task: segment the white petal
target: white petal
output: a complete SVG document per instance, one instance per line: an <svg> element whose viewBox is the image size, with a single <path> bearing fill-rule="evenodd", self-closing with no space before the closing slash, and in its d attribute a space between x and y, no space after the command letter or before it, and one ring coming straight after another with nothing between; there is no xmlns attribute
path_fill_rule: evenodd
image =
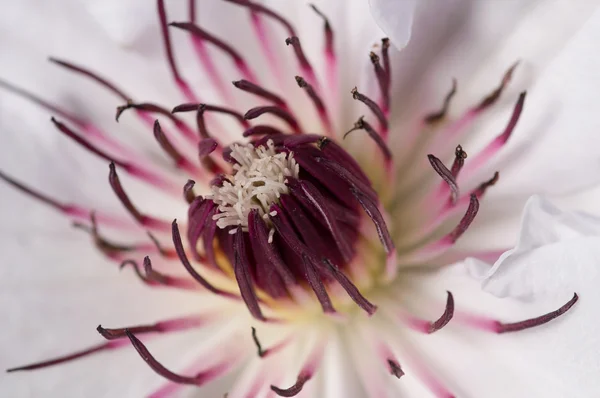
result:
<svg viewBox="0 0 600 398"><path fill-rule="evenodd" d="M402 49L408 42L410 38L412 26L414 9L416 5L416 0L369 0L371 7L371 14L381 28L390 38L394 46L398 49Z"/></svg>

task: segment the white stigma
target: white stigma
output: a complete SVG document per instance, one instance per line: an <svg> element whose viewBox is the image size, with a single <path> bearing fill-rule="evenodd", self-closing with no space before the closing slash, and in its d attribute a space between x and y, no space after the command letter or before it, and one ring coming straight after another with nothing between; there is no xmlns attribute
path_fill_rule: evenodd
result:
<svg viewBox="0 0 600 398"><path fill-rule="evenodd" d="M248 215L252 209L258 210L260 216L267 221L270 211L270 206L277 201L281 195L289 192L286 182L288 177L298 178L299 172L299 166L293 157L293 153L275 153L273 140L267 140L267 146L255 147L251 144L232 144L231 157L238 162L233 166L234 174L230 177L230 181L225 181L221 187L212 186L212 195L207 196L217 205L218 213L213 216L213 220L217 220L217 226L221 228L232 226L241 226L245 232L248 226ZM234 229L229 233L236 233Z"/></svg>

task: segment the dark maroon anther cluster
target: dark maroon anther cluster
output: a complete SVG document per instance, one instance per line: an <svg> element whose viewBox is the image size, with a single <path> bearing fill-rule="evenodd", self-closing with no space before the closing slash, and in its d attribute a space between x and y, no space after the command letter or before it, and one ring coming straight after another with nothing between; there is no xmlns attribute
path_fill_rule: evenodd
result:
<svg viewBox="0 0 600 398"><path fill-rule="evenodd" d="M232 266L243 299L254 317L265 321L256 292L257 287L275 298L287 297L291 286L307 283L314 292L325 312L331 313L335 312L326 288L329 283L337 282L359 306L369 314L373 314L376 309L359 291L345 273L355 254L355 244L359 236L359 222L363 210L372 220L378 231L386 252L393 250L393 244L384 220L378 208L378 198L369 180L347 152L337 144L322 136L304 134L296 136L284 134L271 134L265 130L266 135L251 142L256 146L263 145L266 140L272 140L276 153L292 154L300 166L299 179L289 177L286 181L289 191L272 204L268 218L264 220L255 209L249 213L247 232L236 226L220 229L213 217L218 211L217 205L209 198L197 197L191 203L188 214L189 218L188 237L192 252L196 259L205 259L214 268L221 268L224 264L218 264L215 258L215 247L223 252ZM270 228L276 229L272 241L268 241ZM198 247L204 248L200 254Z"/></svg>

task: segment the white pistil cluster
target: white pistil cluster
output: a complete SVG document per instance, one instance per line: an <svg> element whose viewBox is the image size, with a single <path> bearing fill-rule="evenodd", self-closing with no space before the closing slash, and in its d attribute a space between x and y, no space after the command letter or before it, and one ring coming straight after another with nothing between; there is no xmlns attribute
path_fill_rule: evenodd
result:
<svg viewBox="0 0 600 398"><path fill-rule="evenodd" d="M275 153L273 140L267 140L267 146L255 147L251 144L236 144L232 145L231 157L238 162L233 166L234 174L230 177L231 181L225 181L221 187L213 186L212 193L209 197L218 207L218 212L212 218L217 221L217 226L221 228L239 225L247 232L248 224L248 215L252 209L257 209L262 219L268 219L269 213L271 205L279 199L280 195L288 193L287 177L297 178L299 173L299 166L293 157L293 153ZM235 234L235 228L229 232ZM272 239L272 230L269 237Z"/></svg>

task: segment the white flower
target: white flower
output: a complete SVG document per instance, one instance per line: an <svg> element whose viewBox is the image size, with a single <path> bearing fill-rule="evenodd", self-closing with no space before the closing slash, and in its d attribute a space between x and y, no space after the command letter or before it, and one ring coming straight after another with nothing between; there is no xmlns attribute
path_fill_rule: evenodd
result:
<svg viewBox="0 0 600 398"><path fill-rule="evenodd" d="M168 396L185 392L181 385L196 384L189 393L212 396L401 396L470 397L593 396L599 387L595 316L599 222L588 215L564 213L535 196L526 206L518 245L488 266L512 244L514 219L531 193L570 195L597 185L598 59L594 51L600 18L595 2L429 2L370 0L373 18L401 51L391 48L369 15L366 2L321 1L312 9L303 2L201 1L189 15L188 4L158 1L158 12L146 2L14 3L3 12L0 118L3 138L1 176L3 238L2 313L4 319L0 365L8 368L92 346L93 355L34 373L16 372L1 377L1 395L102 396ZM80 231L69 229L65 216L92 236L96 252ZM133 351L131 344L153 370L171 381L158 380ZM37 196L36 203L14 191L15 186ZM58 66L40 68L42 52ZM232 144L258 138L254 146ZM117 273L114 264L133 268ZM34 108L37 98L49 101Z"/></svg>

